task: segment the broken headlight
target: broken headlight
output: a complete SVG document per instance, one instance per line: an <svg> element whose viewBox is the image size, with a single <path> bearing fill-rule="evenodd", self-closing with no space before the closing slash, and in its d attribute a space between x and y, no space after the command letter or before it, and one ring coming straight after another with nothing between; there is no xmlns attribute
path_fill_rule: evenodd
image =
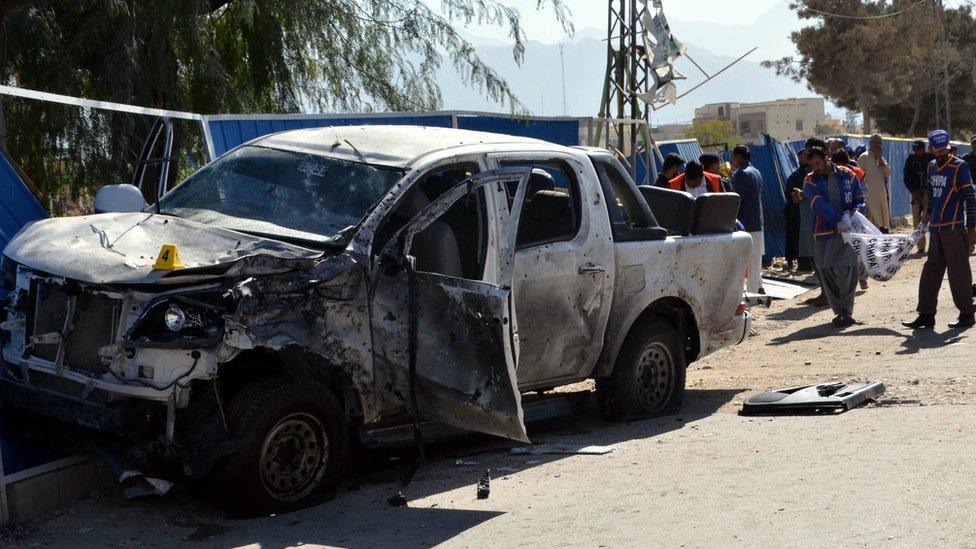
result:
<svg viewBox="0 0 976 549"><path fill-rule="evenodd" d="M165 313L163 319L167 329L172 332L180 332L187 326L187 316L183 309L178 304L170 304Z"/></svg>
<svg viewBox="0 0 976 549"><path fill-rule="evenodd" d="M126 341L136 347L191 348L212 346L217 344L222 336L223 324L223 316L228 309L228 304L223 296L194 295L190 296L174 296L159 300L149 305L127 335Z"/></svg>

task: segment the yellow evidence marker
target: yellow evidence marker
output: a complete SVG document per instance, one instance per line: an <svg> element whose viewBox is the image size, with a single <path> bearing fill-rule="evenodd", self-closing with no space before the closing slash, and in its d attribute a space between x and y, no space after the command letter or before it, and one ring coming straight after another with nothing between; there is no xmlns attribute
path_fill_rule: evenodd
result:
<svg viewBox="0 0 976 549"><path fill-rule="evenodd" d="M163 244L153 266L153 270L159 270L168 271L182 269L186 266L181 262L178 250L176 246L172 244Z"/></svg>

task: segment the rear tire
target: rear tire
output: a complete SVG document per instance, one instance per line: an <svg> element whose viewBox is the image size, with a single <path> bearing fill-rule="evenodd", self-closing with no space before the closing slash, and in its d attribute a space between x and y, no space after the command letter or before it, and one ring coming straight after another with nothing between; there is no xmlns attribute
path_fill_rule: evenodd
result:
<svg viewBox="0 0 976 549"><path fill-rule="evenodd" d="M221 506L233 516L244 517L264 516L310 506L330 498L334 493L348 462L349 437L341 406L329 389L314 382L283 378L259 380L243 388L229 405L227 417L232 439L242 442L235 452L220 459L211 477Z"/></svg>
<svg viewBox="0 0 976 549"><path fill-rule="evenodd" d="M679 410L684 396L687 364L679 332L670 324L657 318L638 322L624 340L610 377L597 379L596 388L598 403L601 414L606 420L620 421L666 415Z"/></svg>

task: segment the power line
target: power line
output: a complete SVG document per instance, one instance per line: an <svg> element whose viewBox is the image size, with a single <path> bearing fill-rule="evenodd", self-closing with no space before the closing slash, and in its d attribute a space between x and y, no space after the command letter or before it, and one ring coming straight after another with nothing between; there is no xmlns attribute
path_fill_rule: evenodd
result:
<svg viewBox="0 0 976 549"><path fill-rule="evenodd" d="M918 0L915 4L892 13L875 15L867 15L863 16L842 14L833 13L820 10L809 7L803 0L799 0L798 3L805 9L811 12L827 17L831 17L843 19L858 20L877 20L897 16L909 11L919 6L928 0ZM788 0L782 0L784 3L791 4Z"/></svg>

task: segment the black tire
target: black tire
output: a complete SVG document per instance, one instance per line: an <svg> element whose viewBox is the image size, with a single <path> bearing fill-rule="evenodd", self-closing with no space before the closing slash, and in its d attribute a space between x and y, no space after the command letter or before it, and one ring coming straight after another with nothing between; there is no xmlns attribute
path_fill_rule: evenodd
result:
<svg viewBox="0 0 976 549"><path fill-rule="evenodd" d="M621 421L665 415L679 411L684 393L687 363L679 333L670 323L657 319L650 319L637 323L627 335L618 355L613 371L609 377L597 379L596 389L599 408L603 418L614 421Z"/></svg>
<svg viewBox="0 0 976 549"><path fill-rule="evenodd" d="M220 459L211 477L220 504L231 515L239 517L265 516L314 505L333 496L347 466L349 446L349 435L340 404L332 393L322 385L305 380L279 378L256 381L241 390L228 406L227 419L233 440L243 441L235 452Z"/></svg>

